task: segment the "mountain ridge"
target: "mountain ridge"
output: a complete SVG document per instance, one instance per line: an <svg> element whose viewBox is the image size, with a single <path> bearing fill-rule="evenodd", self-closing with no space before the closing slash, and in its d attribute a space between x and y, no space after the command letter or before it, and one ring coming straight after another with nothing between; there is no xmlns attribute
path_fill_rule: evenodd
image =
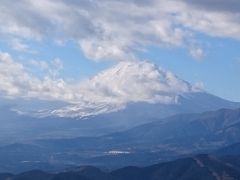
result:
<svg viewBox="0 0 240 180"><path fill-rule="evenodd" d="M193 156L184 158L172 161L170 161L149 166L143 167L130 166L107 172L94 167L86 166L76 168L54 173L35 170L30 171L15 175L14 174L4 173L0 174L0 180L18 180L22 179L27 180L27 179L44 180L61 180L65 179L72 180L157 180L173 180L178 179L185 180L189 180L193 179L198 180L216 180L235 179L237 180L240 176L240 165L236 163L233 159L240 159L240 156L233 156L226 158L217 157L204 154L200 154Z"/></svg>
<svg viewBox="0 0 240 180"><path fill-rule="evenodd" d="M16 144L0 147L0 157L2 160L2 170L7 169L5 163L11 164L13 172L20 164L23 170L32 167L38 167L59 168L59 166L66 165L86 164L95 166L115 168L122 167L128 165L146 165L153 163L179 158L191 154L211 152L215 150L240 141L240 109L222 109L220 110L207 112L196 114L187 114L177 115L146 124L141 125L124 131L111 133L106 135L98 136L92 136L72 138L47 138L31 140L25 144Z"/></svg>

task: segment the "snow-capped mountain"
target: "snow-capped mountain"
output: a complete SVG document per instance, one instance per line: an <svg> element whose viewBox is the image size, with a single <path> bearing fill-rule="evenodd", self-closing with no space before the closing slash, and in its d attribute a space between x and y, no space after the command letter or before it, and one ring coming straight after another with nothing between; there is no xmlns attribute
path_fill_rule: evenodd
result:
<svg viewBox="0 0 240 180"><path fill-rule="evenodd" d="M14 100L7 100L12 105L9 105L10 109L16 111L18 114L37 117L54 117L95 120L115 126L119 126L130 127L172 115L182 113L193 113L219 109L222 108L239 108L240 104L228 101L207 93L200 87L189 83L179 78L171 72L162 69L151 63L140 61L135 61L131 62L121 62L91 78L75 85L68 86L64 91L68 92L72 96L71 100L63 100L62 102L54 101L32 99L28 100L24 99L18 100L16 105ZM34 102L34 107L30 104ZM3 104L6 104L6 98Z"/></svg>
<svg viewBox="0 0 240 180"><path fill-rule="evenodd" d="M228 101L210 94L200 88L182 80L172 73L164 70L148 62L122 62L107 70L106 70L94 77L79 84L68 86L62 90L67 92L71 97L69 101L64 98L60 101L46 100L27 98L12 99L2 98L0 101L0 111L1 115L0 120L4 126L2 126L0 135L9 141L9 137L16 139L10 132L16 132L20 139L54 137L71 137L100 135L124 130L161 119L176 114L201 112L223 108L239 108L240 104Z"/></svg>
<svg viewBox="0 0 240 180"><path fill-rule="evenodd" d="M123 117L127 119L140 118L159 118L178 113L201 112L207 110L214 110L220 108L232 108L236 107L236 104L230 102L209 94L199 87L191 84L179 78L171 72L162 69L151 63L137 61L139 62L121 62L110 69L107 70L84 82L78 86L78 94L82 98L68 105L46 113L53 115L62 117L85 118L95 116L114 114L115 119L120 119L117 117Z"/></svg>
<svg viewBox="0 0 240 180"><path fill-rule="evenodd" d="M102 72L91 79L84 82L77 87L80 99L77 100L68 106L52 111L51 114L63 117L65 116L76 117L80 118L95 115L114 112L125 109L128 103L136 103L159 104L177 104L179 95L189 92L194 92L200 90L177 77L172 73L159 68L153 64L146 62L121 62L112 68Z"/></svg>

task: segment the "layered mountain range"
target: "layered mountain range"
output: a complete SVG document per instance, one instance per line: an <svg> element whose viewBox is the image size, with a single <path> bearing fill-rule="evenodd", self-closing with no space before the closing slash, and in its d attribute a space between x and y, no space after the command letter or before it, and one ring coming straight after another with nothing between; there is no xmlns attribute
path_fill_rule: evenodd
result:
<svg viewBox="0 0 240 180"><path fill-rule="evenodd" d="M4 173L0 174L0 180L18 180L22 179L26 180L30 179L43 180L66 180L64 179L73 180L158 180L177 180L175 179L188 180L192 179L199 180L220 180L231 179L235 180L239 179L240 175L240 165L238 160L240 160L240 156L217 157L210 155L203 154L176 160L169 162L161 163L146 167L136 167L132 166L126 167L112 171L103 171L97 168L89 166L84 166L65 170L65 171L54 173L46 172L38 170L34 170L22 173L16 175L8 173Z"/></svg>
<svg viewBox="0 0 240 180"><path fill-rule="evenodd" d="M218 149L227 146L240 142L240 109L221 109L221 110L198 113L176 115L158 120L119 132L110 133L105 135L71 138L46 138L28 140L23 143L18 143L6 145L0 147L0 159L1 157L0 171L9 172L19 172L36 168L48 170L55 170L78 165L89 165L113 169L130 165L143 166L187 156L197 153L207 153L214 152Z"/></svg>
<svg viewBox="0 0 240 180"><path fill-rule="evenodd" d="M182 80L172 73L161 69L152 64L145 62L123 62L116 65L111 69L103 72L89 80L73 86L69 89L63 89L63 100L49 100L42 98L1 98L0 105L0 121L2 125L0 129L0 171L17 173L33 169L50 170L55 171L82 165L88 165L113 169L124 167L129 165L140 166L147 166L158 163L185 157L197 153L209 153L226 146L240 142L240 103L232 102L207 93L199 87Z"/></svg>
<svg viewBox="0 0 240 180"><path fill-rule="evenodd" d="M61 89L64 98L56 100L47 99L43 96L32 98L14 97L10 98L2 97L0 103L0 121L2 125L0 128L0 142L16 142L44 138L67 138L85 136L95 136L122 131L144 124L159 120L166 117L178 114L187 113L197 113L225 108L233 109L240 107L240 103L231 102L205 92L201 87L194 85L182 80L172 73L164 70L148 62L121 62L113 67L100 73L91 79L82 82L82 83Z"/></svg>

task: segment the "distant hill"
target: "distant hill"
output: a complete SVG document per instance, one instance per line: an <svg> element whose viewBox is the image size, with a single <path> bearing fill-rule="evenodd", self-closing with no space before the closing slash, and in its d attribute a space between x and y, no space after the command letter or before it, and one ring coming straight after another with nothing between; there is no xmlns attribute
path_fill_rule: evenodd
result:
<svg viewBox="0 0 240 180"><path fill-rule="evenodd" d="M233 161L232 162L233 157L228 159L218 158L211 156L202 154L195 156L177 160L169 162L162 163L151 166L145 167L126 167L110 172L104 172L99 169L92 167L81 167L57 173L49 173L41 171L31 171L22 173L17 175L9 174L0 174L0 180L66 180L194 180L224 180L231 179L236 180L240 179L240 166Z"/></svg>
<svg viewBox="0 0 240 180"><path fill-rule="evenodd" d="M240 142L240 109L230 110L232 109L223 109L219 110L195 114L187 114L177 115L157 121L132 128L128 130L99 137L92 137L68 139L57 139L37 141L41 146L50 147L58 149L67 148L76 148L79 150L98 150L100 151L117 150L125 152L146 151L151 151L155 152L162 151L171 151L179 154L183 154L216 149L235 143Z"/></svg>
<svg viewBox="0 0 240 180"><path fill-rule="evenodd" d="M240 155L240 143L235 143L237 144L233 144L229 146L224 147L214 152L214 154L222 156L236 155Z"/></svg>
<svg viewBox="0 0 240 180"><path fill-rule="evenodd" d="M0 147L0 172L17 172L26 171L31 169L54 170L61 168L83 164L101 167L114 168L123 167L129 165L139 165L144 166L168 160L171 160L191 154L202 153L209 153L226 146L240 142L240 109L220 109L222 110L212 111L202 113L177 115L146 124L135 127L128 130L117 133L112 133L107 135L95 137L84 137L64 139L42 139L31 141L24 143L17 143ZM239 149L235 148L235 155ZM234 150L234 148L230 148L229 152Z"/></svg>
<svg viewBox="0 0 240 180"><path fill-rule="evenodd" d="M179 147L185 147L198 150L199 149L219 148L219 147L236 143L240 141L240 109L230 110L232 109L221 109L221 110L206 112L198 114L186 114L173 116L162 120L146 124L133 128L129 130L107 136L106 135L105 139L111 139L113 144L121 145L126 146L132 145L143 148L156 147L161 144L162 145L174 146L175 145Z"/></svg>
<svg viewBox="0 0 240 180"><path fill-rule="evenodd" d="M19 99L16 103L14 100L8 100L0 101L0 122L2 125L0 128L0 143L2 144L23 142L36 139L61 138L71 138L83 136L98 136L105 135L110 133L123 131L140 125L150 123L155 121L159 121L164 118L174 115L185 113L198 113L215 110L222 108L236 109L240 107L240 103L231 102L205 92L197 92L193 93L187 93L179 95L178 94L177 103L171 104L163 104L159 103L153 104L145 102L132 102L127 104L125 108L114 112L106 112L101 114L93 115L90 114L85 117L76 116L71 118L67 116L58 117L54 112L48 112L63 106L61 102L50 105L46 102L31 102ZM32 109L31 111L26 113L26 109ZM67 114L71 114L71 109L67 112Z"/></svg>

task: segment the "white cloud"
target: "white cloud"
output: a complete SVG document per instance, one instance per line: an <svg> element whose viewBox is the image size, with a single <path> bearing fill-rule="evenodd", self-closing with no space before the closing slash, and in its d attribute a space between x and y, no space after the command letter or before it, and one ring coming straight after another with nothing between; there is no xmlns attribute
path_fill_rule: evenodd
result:
<svg viewBox="0 0 240 180"><path fill-rule="evenodd" d="M67 100L71 98L68 91L65 86L65 82L61 79L53 79L47 76L42 79L38 78L27 72L23 65L13 60L11 56L7 53L2 53L1 51L0 56L0 93L4 96L14 97L35 98L39 99L58 100Z"/></svg>
<svg viewBox="0 0 240 180"><path fill-rule="evenodd" d="M230 9L239 9L239 4L235 0L227 2L227 7L220 4L226 4L222 1L216 5L207 1L200 2L192 0L181 0L183 1L173 0L169 1L163 0L144 0L134 1L104 0L100 1L94 0L84 0L80 1L68 0L61 0L57 1L47 0L41 0L41 2L29 0L19 1L15 0L10 2L7 0L2 0L0 6L0 33L5 35L38 40L51 37L57 42L64 42L68 40L73 40L79 43L80 48L87 57L94 60L111 59L118 59L123 60L130 56L134 58L135 52L149 45L162 46L187 46L191 49L191 45L189 40L195 32L201 32L211 36L228 37L236 39L240 39L240 15L239 11Z"/></svg>
<svg viewBox="0 0 240 180"><path fill-rule="evenodd" d="M1 96L16 98L30 98L44 100L54 101L56 100L65 102L73 105L54 112L59 115L68 114L69 110L76 111L71 115L76 115L84 116L90 113L98 114L104 112L115 111L124 107L128 102L143 102L154 103L173 104L177 103L178 95L185 93L194 91L191 85L175 76L173 73L160 69L156 66L150 63L141 61L121 62L113 67L102 72L90 79L85 81L72 83L67 82L60 78L49 76L42 78L37 77L30 73L19 63L13 60L13 58L7 53L0 53L0 92ZM32 61L32 63L44 68L49 69L49 64L42 62ZM61 67L61 64L59 60L54 60L52 64Z"/></svg>
<svg viewBox="0 0 240 180"><path fill-rule="evenodd" d="M57 59L49 63L42 61L32 61L33 65L45 72L45 76L41 78L35 76L26 70L21 63L17 63L8 53L0 53L0 91L3 96L22 97L64 101L73 104L76 111L82 108L81 113L86 114L89 109L95 108L97 113L122 108L127 102L176 103L177 95L186 92L198 90L202 88L200 83L192 87L169 72L159 69L150 63L142 62L136 62L136 52L151 46L178 47L187 47L194 58L200 59L205 55L203 49L195 46L198 42L193 44L194 34L198 32L204 33L210 36L228 38L240 39L240 21L239 4L236 0L232 0L227 3L222 0L220 5L209 1L181 0L127 0L83 0L79 1L71 0L61 0L57 1L49 0L34 1L30 0L17 1L2 0L0 4L0 35L11 40L11 44L15 50L25 51L30 50L26 40L40 40L51 37L53 41L61 45L70 40L78 43L81 50L89 59L98 60L116 59L124 61L111 68L84 82L69 83L59 77L59 72L63 67L61 61Z"/></svg>
<svg viewBox="0 0 240 180"><path fill-rule="evenodd" d="M202 59L204 56L204 51L200 48L192 48L190 51L190 55L196 59Z"/></svg>
<svg viewBox="0 0 240 180"><path fill-rule="evenodd" d="M199 81L200 82L195 82L192 87L192 91L197 92L199 92L204 91L205 87L203 82Z"/></svg>
<svg viewBox="0 0 240 180"><path fill-rule="evenodd" d="M133 62L121 62L109 69L104 71L93 78L79 84L76 88L75 92L78 91L79 95L74 97L80 97L80 101L54 111L52 111L52 114L60 116L81 117L86 117L86 116L112 112L125 108L126 105L131 102L140 102L168 104L177 104L179 95L190 92L196 92L196 88L191 87L191 85L175 76L173 73L160 69L156 66L147 62L131 61ZM197 89L198 93L201 90Z"/></svg>
<svg viewBox="0 0 240 180"><path fill-rule="evenodd" d="M24 69L22 65L17 63L13 63L13 62L9 54L5 53L0 53L0 70L1 68L0 75L0 89L8 95L18 95L20 92L19 87L16 85L15 87L15 84L17 84L20 86L21 80L23 81L27 79L28 79L28 75L25 73L23 69ZM24 85L24 82L23 83Z"/></svg>
<svg viewBox="0 0 240 180"><path fill-rule="evenodd" d="M164 103L175 103L176 95L186 92L188 92L190 88L189 84L179 79L173 74L170 72L162 70L150 63L144 62L121 62L113 67L99 74L93 78L81 84L80 87L84 100L94 102L112 102L116 103L139 102L139 101L153 103L159 102Z"/></svg>
<svg viewBox="0 0 240 180"><path fill-rule="evenodd" d="M240 15L239 13L217 12L216 11L200 10L186 6L185 11L178 14L177 18L176 16L178 22L186 27L191 29L194 31L201 32L214 37L220 37L231 38L239 40L240 38L240 34L239 36L240 30L239 20Z"/></svg>

